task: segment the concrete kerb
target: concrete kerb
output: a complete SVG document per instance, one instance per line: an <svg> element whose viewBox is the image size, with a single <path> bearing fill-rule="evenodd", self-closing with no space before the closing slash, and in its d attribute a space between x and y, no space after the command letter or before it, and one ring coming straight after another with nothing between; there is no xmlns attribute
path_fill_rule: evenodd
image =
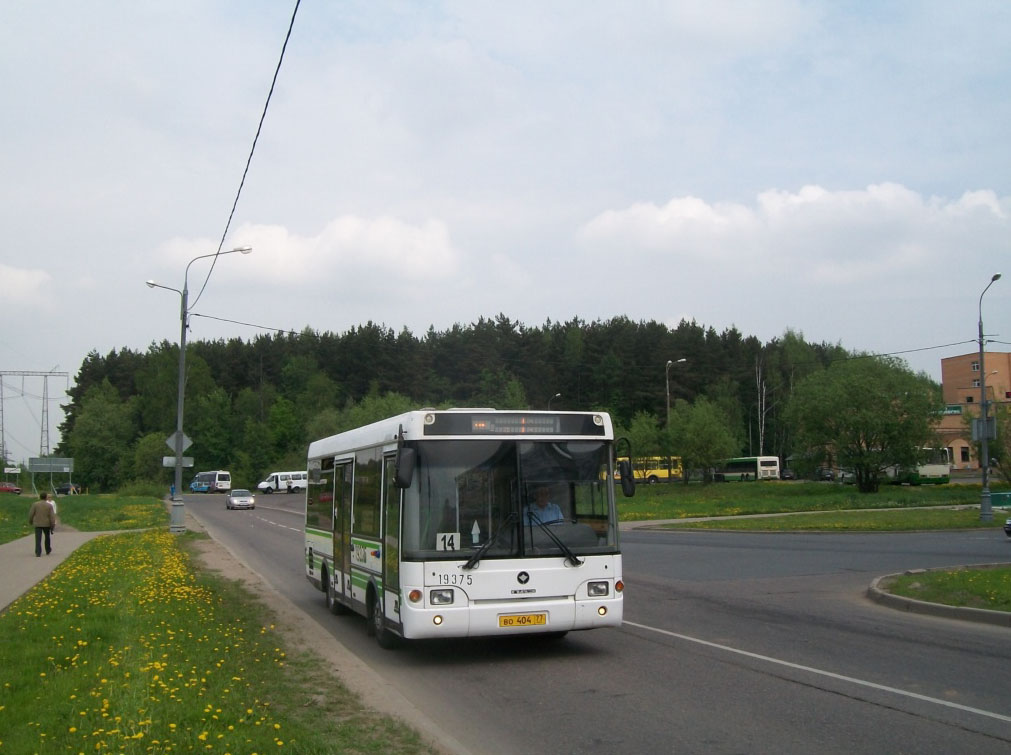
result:
<svg viewBox="0 0 1011 755"><path fill-rule="evenodd" d="M912 570L878 577L873 580L867 591L867 595L871 600L894 609L946 618L971 621L1005 627L1011 627L1011 612L946 605L919 600L894 594L885 589L889 581L901 576L941 571L980 569L1007 568L1011 563L997 563L993 564L975 564L970 566L948 567Z"/></svg>

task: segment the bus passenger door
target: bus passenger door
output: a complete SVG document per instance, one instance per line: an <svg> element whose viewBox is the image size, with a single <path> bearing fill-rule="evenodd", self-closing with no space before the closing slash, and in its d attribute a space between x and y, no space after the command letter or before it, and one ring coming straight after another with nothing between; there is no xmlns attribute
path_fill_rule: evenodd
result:
<svg viewBox="0 0 1011 755"><path fill-rule="evenodd" d="M399 569L401 502L401 491L396 484L396 455L388 455L384 457L383 492L384 527L383 538L383 564L384 606L387 619L397 624L401 624L400 611L400 578Z"/></svg>
<svg viewBox="0 0 1011 755"><path fill-rule="evenodd" d="M337 573L336 577L337 593L350 600L350 574L351 490L353 467L352 460L336 462L334 472L334 521L333 544L334 563Z"/></svg>

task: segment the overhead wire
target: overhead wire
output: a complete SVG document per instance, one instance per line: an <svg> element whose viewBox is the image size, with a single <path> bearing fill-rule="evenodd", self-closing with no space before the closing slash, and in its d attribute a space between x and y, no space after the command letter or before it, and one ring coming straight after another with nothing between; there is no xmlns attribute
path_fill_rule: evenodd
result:
<svg viewBox="0 0 1011 755"><path fill-rule="evenodd" d="M875 353L863 353L851 354L845 357L829 358L828 362L845 361L857 359L887 357L933 350L971 343L978 343L975 339L931 346L891 352Z"/></svg>
<svg viewBox="0 0 1011 755"><path fill-rule="evenodd" d="M206 319L210 319L223 322L257 328L262 330L271 331L282 334L298 335L298 331L278 328L219 317L208 315L194 313L191 317L202 317Z"/></svg>
<svg viewBox="0 0 1011 755"><path fill-rule="evenodd" d="M221 252L237 207L265 119L283 61L301 0L296 0L295 5L277 64L254 138L240 182L236 195L217 249L212 260L210 268L198 293L191 306L195 306L207 286Z"/></svg>

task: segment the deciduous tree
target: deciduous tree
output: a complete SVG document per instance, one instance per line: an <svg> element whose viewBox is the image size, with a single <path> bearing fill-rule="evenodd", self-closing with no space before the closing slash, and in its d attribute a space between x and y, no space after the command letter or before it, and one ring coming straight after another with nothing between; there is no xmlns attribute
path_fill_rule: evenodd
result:
<svg viewBox="0 0 1011 755"><path fill-rule="evenodd" d="M684 481L688 481L691 471L700 471L704 482L712 481L709 471L726 458L734 456L738 445L733 434L730 430L728 418L718 406L701 395L693 404L678 399L672 410L670 433L675 456L680 455L685 472Z"/></svg>
<svg viewBox="0 0 1011 755"><path fill-rule="evenodd" d="M915 466L922 448L934 442L934 430L943 408L937 387L925 376L913 374L900 360L885 357L849 359L832 364L826 371L809 376L799 383L787 409L787 415L795 429L797 450L815 461L828 462L834 460L837 466L852 471L860 492L875 492L889 467Z"/></svg>

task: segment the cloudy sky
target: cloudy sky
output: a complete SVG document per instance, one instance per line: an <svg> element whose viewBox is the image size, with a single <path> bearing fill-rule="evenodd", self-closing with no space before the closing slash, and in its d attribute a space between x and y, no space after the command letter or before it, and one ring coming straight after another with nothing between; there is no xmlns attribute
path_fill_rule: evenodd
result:
<svg viewBox="0 0 1011 755"><path fill-rule="evenodd" d="M192 0L117 2L2 0L0 4L0 235L0 372L77 372L86 354L179 339L179 295L143 285L147 279L181 290L188 262L197 256L248 244L253 254L220 257L202 293L210 260L195 261L187 278L194 313L189 339L252 338L260 331L211 317L288 329L344 330L370 320L418 334L501 314L525 324L619 316L677 324L682 318L770 340L792 327L808 339L875 353L903 353L910 365L940 379L940 358L974 351L980 293L1006 262L1011 236L1011 4L1002 2L723 0L354 2L302 2L234 218L227 224L295 5L294 0ZM5 437L15 459L38 455L41 435L42 378L3 375ZM1011 345L1011 271L982 300L987 333ZM51 445L56 445L64 378L49 380ZM657 353L658 381L668 357Z"/></svg>

